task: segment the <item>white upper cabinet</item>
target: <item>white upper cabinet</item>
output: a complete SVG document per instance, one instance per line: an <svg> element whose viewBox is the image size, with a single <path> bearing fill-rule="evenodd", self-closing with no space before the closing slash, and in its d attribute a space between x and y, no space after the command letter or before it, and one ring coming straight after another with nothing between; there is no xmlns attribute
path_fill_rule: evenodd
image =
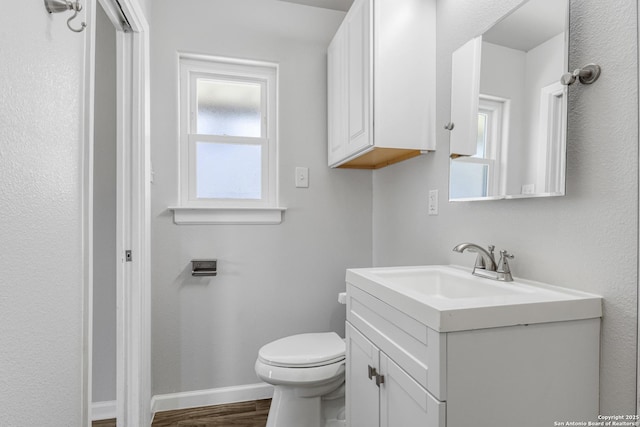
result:
<svg viewBox="0 0 640 427"><path fill-rule="evenodd" d="M423 151L435 151L435 0L356 0L328 48L328 115L329 135L328 162L331 167L374 169L419 155Z"/></svg>
<svg viewBox="0 0 640 427"><path fill-rule="evenodd" d="M452 159L462 156L473 156L477 150L476 142L478 133L478 116L481 60L482 36L478 36L465 44L452 53L451 114L451 118L456 130L450 134L450 150Z"/></svg>
<svg viewBox="0 0 640 427"><path fill-rule="evenodd" d="M337 164L346 157L367 149L371 143L371 120L372 116L371 87L371 2L358 0L354 3L328 50L328 71L329 133L330 137L329 152L329 165Z"/></svg>

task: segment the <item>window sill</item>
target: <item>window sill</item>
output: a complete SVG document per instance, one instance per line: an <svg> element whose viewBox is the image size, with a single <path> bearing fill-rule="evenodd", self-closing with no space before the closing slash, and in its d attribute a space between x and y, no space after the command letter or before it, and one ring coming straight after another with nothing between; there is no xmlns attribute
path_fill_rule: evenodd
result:
<svg viewBox="0 0 640 427"><path fill-rule="evenodd" d="M282 207L268 208L221 208L199 207L169 207L168 209L174 211L174 223L178 225L191 224L199 225L208 224L281 224L285 209L287 208Z"/></svg>

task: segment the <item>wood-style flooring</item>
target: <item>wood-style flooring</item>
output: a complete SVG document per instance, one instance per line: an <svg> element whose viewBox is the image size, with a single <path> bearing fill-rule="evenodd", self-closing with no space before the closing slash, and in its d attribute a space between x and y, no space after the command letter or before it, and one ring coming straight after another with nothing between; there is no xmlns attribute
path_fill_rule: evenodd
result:
<svg viewBox="0 0 640 427"><path fill-rule="evenodd" d="M204 407L180 410L160 412L156 413L152 423L152 427L265 427L269 410L271 399L262 400Z"/></svg>
<svg viewBox="0 0 640 427"><path fill-rule="evenodd" d="M271 399L229 404L161 412L156 413L152 423L152 427L265 427L269 410ZM104 420L102 421L94 421L91 427L116 427L115 420Z"/></svg>

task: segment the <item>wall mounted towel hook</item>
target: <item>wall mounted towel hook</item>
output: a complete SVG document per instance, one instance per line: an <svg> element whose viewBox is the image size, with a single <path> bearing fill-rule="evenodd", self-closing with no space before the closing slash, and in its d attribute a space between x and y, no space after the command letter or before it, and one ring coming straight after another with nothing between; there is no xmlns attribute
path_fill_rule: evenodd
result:
<svg viewBox="0 0 640 427"><path fill-rule="evenodd" d="M583 84L591 84L595 82L599 77L601 73L601 68L599 65L591 63L593 64L588 64L582 68L577 69L572 73L565 73L562 77L560 81L562 84L568 86L573 84L577 79Z"/></svg>
<svg viewBox="0 0 640 427"><path fill-rule="evenodd" d="M73 28L71 25L71 21L77 17L78 13L82 10L82 6L78 0L74 1L66 0L44 0L45 8L50 14L55 13L59 13L67 11L74 11L73 15L67 20L67 25L70 30L74 32L82 32L86 27L86 22L81 22L80 28Z"/></svg>

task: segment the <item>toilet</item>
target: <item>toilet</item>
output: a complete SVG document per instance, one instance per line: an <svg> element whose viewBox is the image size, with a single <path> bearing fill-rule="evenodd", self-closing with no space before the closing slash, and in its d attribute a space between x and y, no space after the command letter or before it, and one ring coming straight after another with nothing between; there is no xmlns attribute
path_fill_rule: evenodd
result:
<svg viewBox="0 0 640 427"><path fill-rule="evenodd" d="M308 333L286 337L267 344L260 349L255 365L255 372L261 380L274 386L274 393L268 417L267 427L341 427L346 425L345 418L344 384L345 378L345 344L343 339L333 332L327 333Z"/></svg>

